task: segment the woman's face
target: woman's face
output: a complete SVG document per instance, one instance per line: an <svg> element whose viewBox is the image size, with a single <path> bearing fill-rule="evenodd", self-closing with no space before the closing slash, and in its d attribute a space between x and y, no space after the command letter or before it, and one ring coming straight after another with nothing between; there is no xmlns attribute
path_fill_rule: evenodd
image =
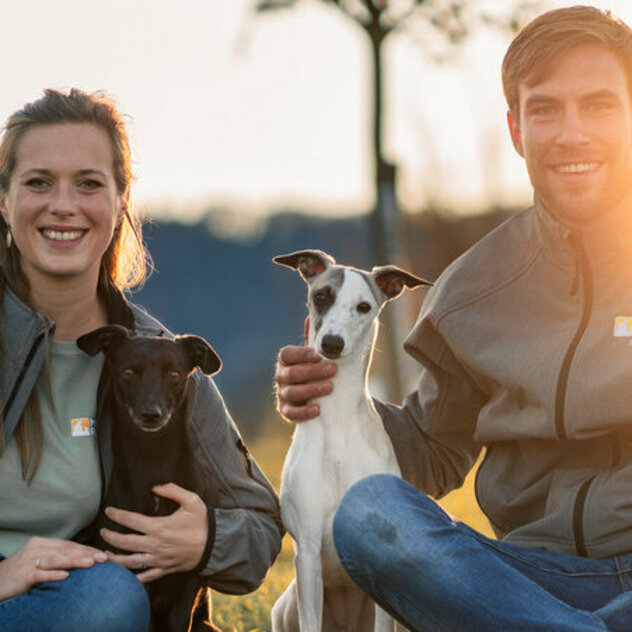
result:
<svg viewBox="0 0 632 632"><path fill-rule="evenodd" d="M33 289L39 281L45 282L80 279L96 289L101 259L111 241L116 227L121 218L124 205L115 183L111 142L105 130L91 123L38 124L25 132L18 145L16 165L11 177L8 190L0 196L0 210L11 230L15 247L19 249L21 266Z"/></svg>

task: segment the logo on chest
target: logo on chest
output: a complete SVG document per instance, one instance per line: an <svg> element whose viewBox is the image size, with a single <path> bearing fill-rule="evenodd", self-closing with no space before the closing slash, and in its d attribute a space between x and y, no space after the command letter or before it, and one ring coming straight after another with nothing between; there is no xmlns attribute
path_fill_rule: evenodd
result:
<svg viewBox="0 0 632 632"><path fill-rule="evenodd" d="M72 437L89 437L95 435L95 418L83 417L85 418L74 418L70 420L71 433Z"/></svg>

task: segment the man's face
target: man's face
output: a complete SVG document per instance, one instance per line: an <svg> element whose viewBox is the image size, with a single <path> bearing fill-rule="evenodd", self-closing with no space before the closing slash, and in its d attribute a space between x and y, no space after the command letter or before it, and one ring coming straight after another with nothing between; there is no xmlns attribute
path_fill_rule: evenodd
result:
<svg viewBox="0 0 632 632"><path fill-rule="evenodd" d="M522 82L519 87L519 120L510 112L508 119L514 147L524 159L537 198L547 211L569 225L584 225L597 218L615 211L628 212L628 205L632 203L632 107L624 68L616 55L598 44L583 44L566 53L553 63L549 72L541 81L532 85Z"/></svg>

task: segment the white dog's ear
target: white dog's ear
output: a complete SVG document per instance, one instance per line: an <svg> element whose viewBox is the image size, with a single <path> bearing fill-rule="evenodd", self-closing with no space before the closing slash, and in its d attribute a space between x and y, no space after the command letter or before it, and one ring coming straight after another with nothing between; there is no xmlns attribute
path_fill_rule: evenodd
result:
<svg viewBox="0 0 632 632"><path fill-rule="evenodd" d="M280 255L273 258L274 262L297 270L306 281L308 281L321 274L331 266L335 264L335 260L328 254L320 250L303 250L284 255Z"/></svg>
<svg viewBox="0 0 632 632"><path fill-rule="evenodd" d="M432 283L424 279L393 265L386 265L388 266L374 267L371 273L380 291L383 295L385 300L390 300L399 296L405 287L411 289L422 285L431 286Z"/></svg>

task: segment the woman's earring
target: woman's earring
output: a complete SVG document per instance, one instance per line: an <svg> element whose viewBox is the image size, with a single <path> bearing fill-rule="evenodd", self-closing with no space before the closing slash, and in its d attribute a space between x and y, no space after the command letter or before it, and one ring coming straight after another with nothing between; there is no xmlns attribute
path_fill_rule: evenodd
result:
<svg viewBox="0 0 632 632"><path fill-rule="evenodd" d="M6 241L6 245L7 249L10 249L13 241L12 237L12 233L10 227L11 226L7 226Z"/></svg>

